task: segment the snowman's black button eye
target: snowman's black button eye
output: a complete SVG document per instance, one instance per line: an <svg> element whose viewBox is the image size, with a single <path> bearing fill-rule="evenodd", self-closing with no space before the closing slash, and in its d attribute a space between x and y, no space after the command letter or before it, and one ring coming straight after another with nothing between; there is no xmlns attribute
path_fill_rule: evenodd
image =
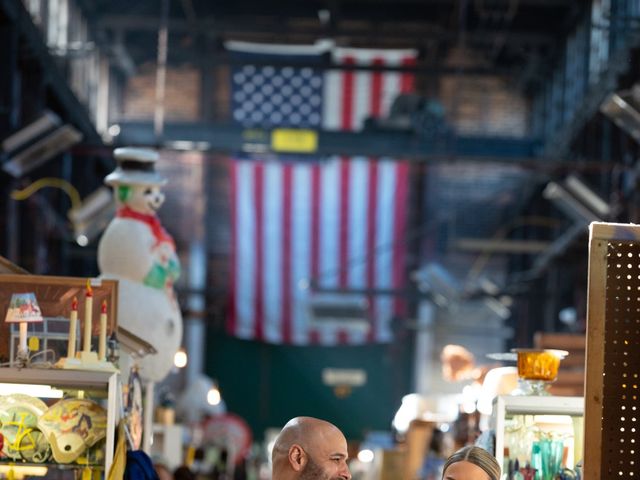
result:
<svg viewBox="0 0 640 480"><path fill-rule="evenodd" d="M144 194L147 195L151 194L152 193L152 189L148 188L146 190L145 188Z"/></svg>
<svg viewBox="0 0 640 480"><path fill-rule="evenodd" d="M70 446L72 445L65 445L64 448L65 451L70 451L72 447Z"/></svg>

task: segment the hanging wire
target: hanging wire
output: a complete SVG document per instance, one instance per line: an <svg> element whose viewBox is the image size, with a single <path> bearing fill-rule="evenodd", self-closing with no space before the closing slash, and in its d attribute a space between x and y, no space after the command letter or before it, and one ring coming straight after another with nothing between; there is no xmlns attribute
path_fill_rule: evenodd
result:
<svg viewBox="0 0 640 480"><path fill-rule="evenodd" d="M29 357L28 362L28 368L52 368L54 363L46 360L46 354L51 353L55 361L56 352L52 349L47 349L35 353ZM15 361L10 361L8 362L0 363L0 368L6 367L10 367L16 363ZM41 362L35 362L31 363L33 359L41 355L45 355L45 359Z"/></svg>
<svg viewBox="0 0 640 480"><path fill-rule="evenodd" d="M339 265L334 269L328 269L322 272L319 272L316 278L309 278L309 286L316 286L320 283L322 279L328 279L337 276L342 272L347 271L352 268L367 264L368 259L375 259L380 255L385 253L392 252L394 248L407 244L410 241L422 236L429 226L426 222L410 229L403 236L403 240L399 242L391 242L379 244L374 247L371 252L367 252L359 256L352 257L343 265Z"/></svg>
<svg viewBox="0 0 640 480"><path fill-rule="evenodd" d="M502 12L488 9L485 4L486 0L474 0L474 6L478 15L483 22L490 22L489 28L495 28L495 26L490 23L493 21L504 24L504 30L506 31L511 27L519 7L519 0L509 0L506 9ZM490 60L494 62L507 43L507 34L498 36L497 36L494 42L493 50L490 54Z"/></svg>
<svg viewBox="0 0 640 480"><path fill-rule="evenodd" d="M548 217L534 216L529 216L525 217L519 217L497 230L491 240L502 240L515 229L525 226L534 226L551 228L555 228L561 225L562 221L553 219ZM473 281L477 279L482 271L486 266L492 256L492 252L486 250L477 257L469 270L465 280L465 285L469 285Z"/></svg>
<svg viewBox="0 0 640 480"><path fill-rule="evenodd" d="M501 17L508 23L512 22L517 12L519 5L519 0L509 0L507 7L504 12L489 11L485 4L487 0L474 0L474 6L476 11L481 18L486 19L495 17L497 18Z"/></svg>
<svg viewBox="0 0 640 480"><path fill-rule="evenodd" d="M72 184L65 180L59 178L49 177L45 177L34 182L21 190L15 190L11 192L11 198L20 201L26 200L41 189L49 187L61 189L69 196L73 210L80 207L82 203L80 195L77 189Z"/></svg>
<svg viewBox="0 0 640 480"><path fill-rule="evenodd" d="M48 349L37 352L30 356L29 361L31 367L36 367L51 368L55 362L55 358L56 352L52 349ZM39 356L44 356L44 360L40 362L33 362L34 358ZM52 353L53 361L47 361L46 359L48 353Z"/></svg>

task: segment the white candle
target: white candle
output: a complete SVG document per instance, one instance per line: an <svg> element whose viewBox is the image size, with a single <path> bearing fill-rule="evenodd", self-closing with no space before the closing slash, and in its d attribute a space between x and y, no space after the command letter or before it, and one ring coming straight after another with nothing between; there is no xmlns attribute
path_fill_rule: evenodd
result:
<svg viewBox="0 0 640 480"><path fill-rule="evenodd" d="M92 321L92 311L93 293L90 285L90 281L87 279L87 286L85 300L85 315L83 345L83 352L91 352Z"/></svg>
<svg viewBox="0 0 640 480"><path fill-rule="evenodd" d="M68 358L74 358L76 351L76 338L77 324L78 306L78 302L75 296L72 301L71 310L69 321L68 353Z"/></svg>
<svg viewBox="0 0 640 480"><path fill-rule="evenodd" d="M103 300L101 307L100 324L99 338L98 357L101 361L105 360L106 354L106 345L107 323L107 307L106 300Z"/></svg>
<svg viewBox="0 0 640 480"><path fill-rule="evenodd" d="M28 357L27 337L28 327L28 322L19 322L19 341L18 354L21 355L21 354L25 356L25 358Z"/></svg>

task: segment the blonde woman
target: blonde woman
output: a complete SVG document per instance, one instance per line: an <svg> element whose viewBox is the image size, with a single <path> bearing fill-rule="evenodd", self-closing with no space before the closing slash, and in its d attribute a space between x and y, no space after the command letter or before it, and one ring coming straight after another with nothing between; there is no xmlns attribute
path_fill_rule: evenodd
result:
<svg viewBox="0 0 640 480"><path fill-rule="evenodd" d="M494 456L482 448L475 446L466 446L452 454L445 463L443 469L443 480L500 480L501 472L500 466Z"/></svg>

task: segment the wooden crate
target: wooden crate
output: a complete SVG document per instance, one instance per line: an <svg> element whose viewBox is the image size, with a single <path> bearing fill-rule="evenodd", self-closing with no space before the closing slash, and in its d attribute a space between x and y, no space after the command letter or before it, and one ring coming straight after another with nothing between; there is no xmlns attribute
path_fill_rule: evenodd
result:
<svg viewBox="0 0 640 480"><path fill-rule="evenodd" d="M376 451L375 462L373 467L374 473L372 478L375 480L401 480L405 466L406 454L405 450L395 449L385 449Z"/></svg>
<svg viewBox="0 0 640 480"><path fill-rule="evenodd" d="M424 462L425 456L428 452L434 429L436 425L432 422L417 419L412 421L406 434L406 454L404 462L403 474L402 475L403 480L414 480L419 478L419 473Z"/></svg>
<svg viewBox="0 0 640 480"><path fill-rule="evenodd" d="M593 222L590 227L586 360L585 409L584 480L595 480L640 477L640 463L637 459L640 446L639 398L640 394L640 242L640 225L601 223Z"/></svg>

